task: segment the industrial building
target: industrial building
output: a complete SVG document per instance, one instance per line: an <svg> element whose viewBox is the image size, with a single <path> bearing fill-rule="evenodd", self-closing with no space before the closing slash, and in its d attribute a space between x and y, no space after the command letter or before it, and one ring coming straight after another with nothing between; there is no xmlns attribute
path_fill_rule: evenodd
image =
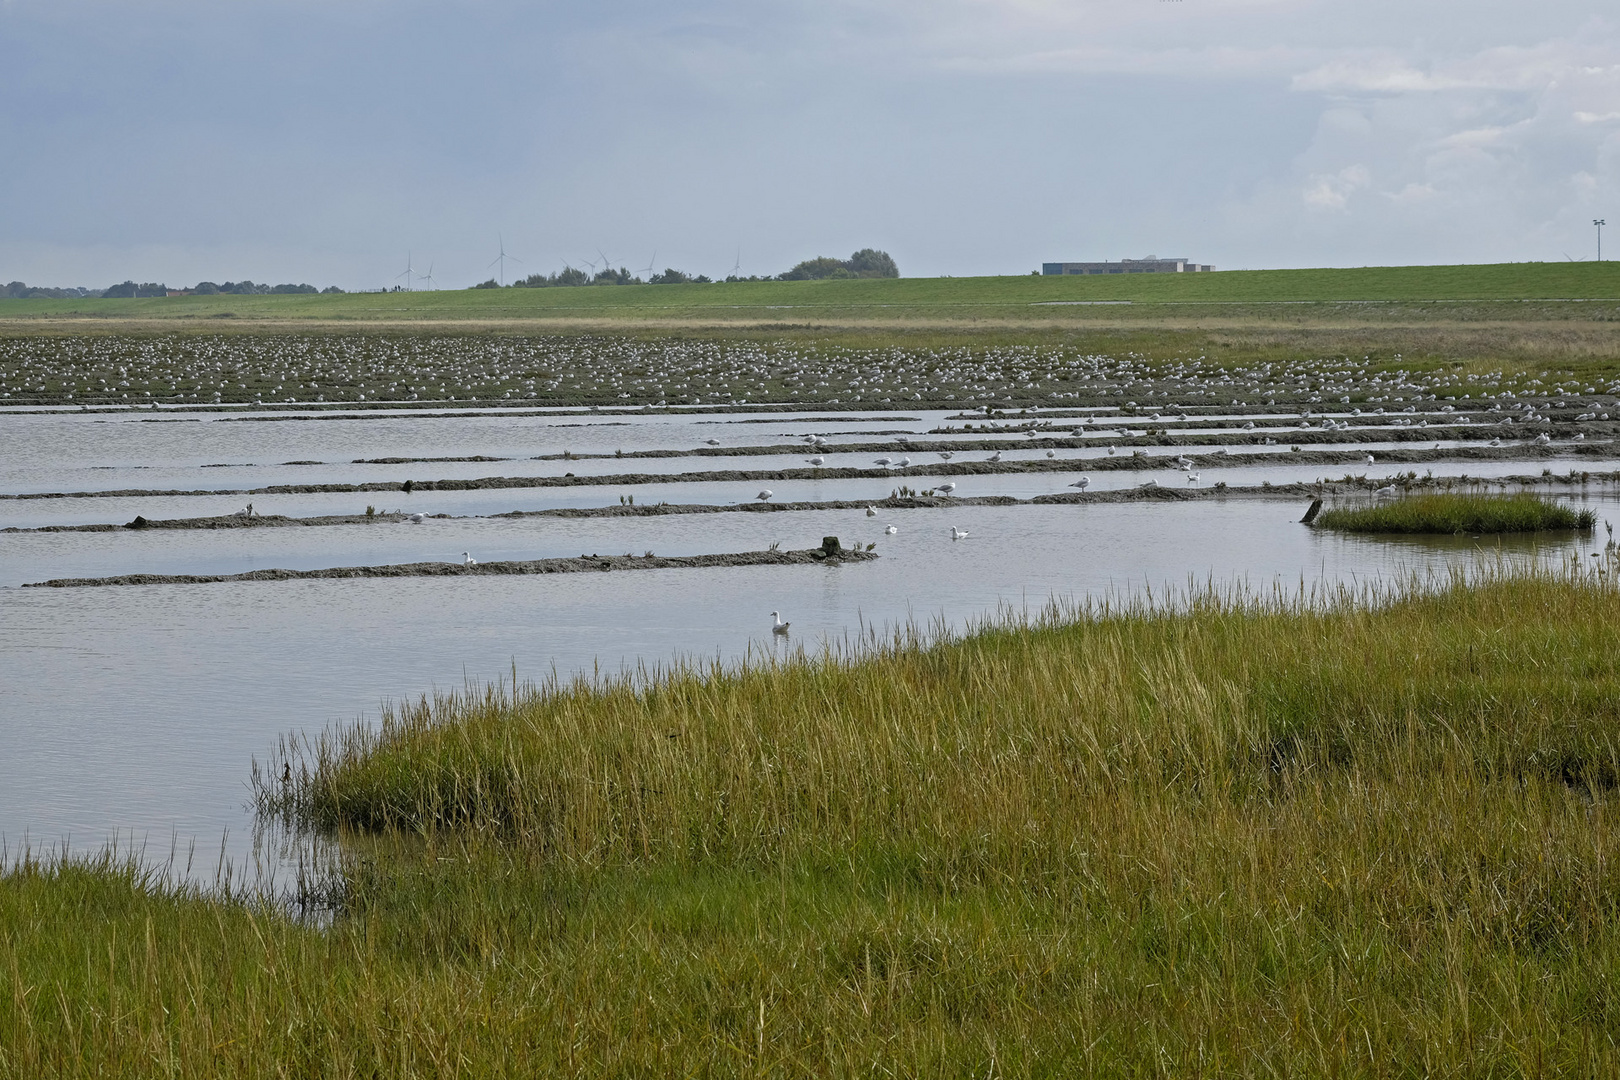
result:
<svg viewBox="0 0 1620 1080"><path fill-rule="evenodd" d="M1118 262L1077 262L1043 263L1042 275L1081 275L1104 274L1210 272L1214 270L1214 266L1197 264L1183 258L1160 259L1154 255L1141 259L1124 259Z"/></svg>

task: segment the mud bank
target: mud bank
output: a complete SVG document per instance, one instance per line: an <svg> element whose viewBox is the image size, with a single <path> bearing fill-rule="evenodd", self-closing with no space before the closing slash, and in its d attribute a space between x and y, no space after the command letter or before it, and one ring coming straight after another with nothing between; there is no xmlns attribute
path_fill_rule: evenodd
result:
<svg viewBox="0 0 1620 1080"><path fill-rule="evenodd" d="M23 584L23 588L56 588L170 584L206 584L236 582L366 578L508 576L634 570L768 566L829 565L874 560L878 555L864 551L819 548L793 551L761 551L681 557L637 556L596 556L482 563L471 566L439 562L332 568L306 571L273 569L226 575L179 575L137 574L96 578L70 578Z"/></svg>
<svg viewBox="0 0 1620 1080"><path fill-rule="evenodd" d="M467 517L508 518L634 518L708 514L771 514L811 511L878 509L882 510L1064 504L1082 505L1136 502L1184 502L1211 499L1251 499L1268 500L1363 495L1390 484L1404 492L1467 490L1478 485L1562 490L1620 483L1620 472L1570 472L1556 475L1523 474L1495 477L1430 477L1407 475L1238 486L1222 484L1196 487L1150 481L1136 487L1096 492L1075 491L1048 494L1026 499L1009 496L946 497L923 493L872 500L754 502L735 504L671 504L617 505L519 510ZM197 530L399 524L408 523L411 517L398 511L368 515L331 515L303 518L267 515L247 519L237 516L155 520L139 518L124 524L92 524L0 529L2 533L110 532L151 529ZM425 514L424 522L458 519L458 514Z"/></svg>
<svg viewBox="0 0 1620 1080"><path fill-rule="evenodd" d="M1162 451L1151 455L1143 451L1086 459L917 463L900 472L884 468L798 468L775 470L723 470L699 472L545 476L282 485L232 489L123 489L96 491L0 494L0 500L118 497L245 496L296 494L412 492L574 487L626 487L659 484L854 479L880 479L902 484L914 478L1019 474L1117 471L1121 470L1177 472L1176 455ZM1407 449L1377 451L1375 465L1367 465L1365 452L1308 450L1247 454L1174 447L1199 467L1238 467L1288 465L1342 466L1357 472L1397 465L1424 465L1511 460L1545 462L1605 459L1618 453L1615 444L1582 444L1556 446L1514 445L1421 450Z"/></svg>

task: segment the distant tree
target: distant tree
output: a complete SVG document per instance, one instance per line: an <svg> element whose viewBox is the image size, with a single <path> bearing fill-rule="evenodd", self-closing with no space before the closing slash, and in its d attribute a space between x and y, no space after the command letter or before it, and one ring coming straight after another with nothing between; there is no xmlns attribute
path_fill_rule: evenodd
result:
<svg viewBox="0 0 1620 1080"><path fill-rule="evenodd" d="M472 289L498 289L501 287L496 279L492 278L480 283L474 285Z"/></svg>
<svg viewBox="0 0 1620 1080"><path fill-rule="evenodd" d="M854 276L844 262L834 258L822 256L800 262L781 276L781 280L821 280L831 278L846 278Z"/></svg>
<svg viewBox="0 0 1620 1080"><path fill-rule="evenodd" d="M581 286L590 284L592 278L584 271L570 266L554 276L553 285L567 287Z"/></svg>
<svg viewBox="0 0 1620 1080"><path fill-rule="evenodd" d="M822 256L800 262L790 270L778 276L780 280L827 280L831 279L897 277L899 273L896 263L887 253L869 248L857 251L848 261Z"/></svg>
<svg viewBox="0 0 1620 1080"><path fill-rule="evenodd" d="M210 281L201 281L191 291L197 295L216 295L221 291L218 284Z"/></svg>
<svg viewBox="0 0 1620 1080"><path fill-rule="evenodd" d="M695 280L684 272L671 268L667 268L662 273L653 275L649 280L649 284L671 284L690 283Z"/></svg>
<svg viewBox="0 0 1620 1080"><path fill-rule="evenodd" d="M321 294L342 294L345 292L341 288L334 285L330 285L321 290Z"/></svg>
<svg viewBox="0 0 1620 1080"><path fill-rule="evenodd" d="M634 279L628 270L622 267L616 271L611 268L606 268L597 272L593 280L595 284L606 284L619 285L632 283Z"/></svg>
<svg viewBox="0 0 1620 1080"><path fill-rule="evenodd" d="M897 265L892 257L885 252L870 248L854 252L847 264L850 271L860 278L896 278L900 277Z"/></svg>
<svg viewBox="0 0 1620 1080"><path fill-rule="evenodd" d="M134 298L137 294L138 286L131 279L124 282L110 287L103 291L103 296L107 298Z"/></svg>
<svg viewBox="0 0 1620 1080"><path fill-rule="evenodd" d="M269 291L274 294L282 295L295 294L314 294L319 291L313 286L306 284L281 284L273 287Z"/></svg>

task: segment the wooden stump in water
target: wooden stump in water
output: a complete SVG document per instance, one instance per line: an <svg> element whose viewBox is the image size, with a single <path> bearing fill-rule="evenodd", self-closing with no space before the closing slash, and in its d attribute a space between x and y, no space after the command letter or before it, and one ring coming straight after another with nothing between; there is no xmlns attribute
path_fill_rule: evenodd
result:
<svg viewBox="0 0 1620 1080"><path fill-rule="evenodd" d="M1300 520L1301 523L1309 525L1313 523L1323 506L1323 499L1319 498L1315 498L1303 517Z"/></svg>

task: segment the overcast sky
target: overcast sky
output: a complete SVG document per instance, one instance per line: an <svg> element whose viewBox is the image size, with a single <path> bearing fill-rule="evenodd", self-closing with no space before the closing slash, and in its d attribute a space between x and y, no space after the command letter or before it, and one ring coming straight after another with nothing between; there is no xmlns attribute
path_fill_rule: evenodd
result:
<svg viewBox="0 0 1620 1080"><path fill-rule="evenodd" d="M1231 268L1592 258L1595 216L1620 221L1620 12L1594 0L636 0L558 4L509 0L0 0L0 280L95 287L130 278L179 284L245 278L373 288L393 282L409 257L444 288L482 281L503 237L516 274L609 260L638 272L651 263L715 275L779 272L804 257L885 248L907 276L1026 273L1044 261L1176 255Z"/></svg>

